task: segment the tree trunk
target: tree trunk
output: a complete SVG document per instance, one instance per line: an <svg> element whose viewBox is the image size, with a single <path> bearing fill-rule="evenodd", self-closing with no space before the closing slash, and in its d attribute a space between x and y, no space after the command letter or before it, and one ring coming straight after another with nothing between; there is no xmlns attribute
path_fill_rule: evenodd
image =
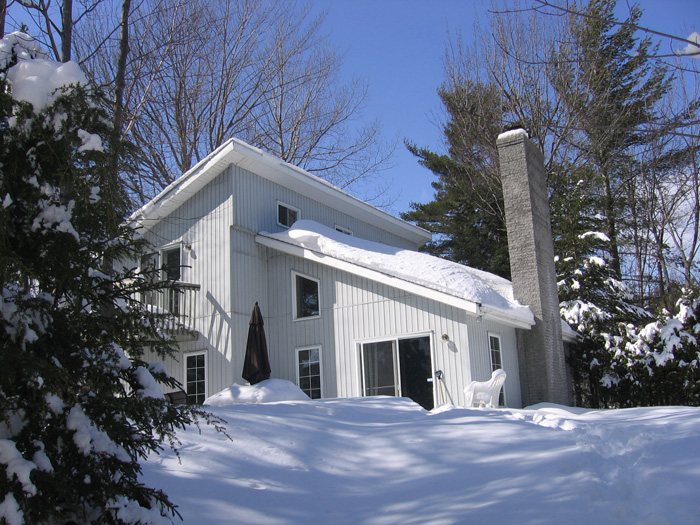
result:
<svg viewBox="0 0 700 525"><path fill-rule="evenodd" d="M119 53L118 58L117 69L115 77L114 110L113 125L118 138L121 140L121 133L123 122L123 115L124 109L123 96L125 88L125 84L127 57L129 52L129 27L128 25L131 0L123 0L122 7L120 25Z"/></svg>
<svg viewBox="0 0 700 525"><path fill-rule="evenodd" d="M72 4L73 0L63 0L63 5L61 11L62 20L61 59L62 62L67 62L71 60L72 36L73 25L72 12Z"/></svg>
<svg viewBox="0 0 700 525"><path fill-rule="evenodd" d="M7 4L7 0L0 0L0 38L3 38L5 34L5 23Z"/></svg>

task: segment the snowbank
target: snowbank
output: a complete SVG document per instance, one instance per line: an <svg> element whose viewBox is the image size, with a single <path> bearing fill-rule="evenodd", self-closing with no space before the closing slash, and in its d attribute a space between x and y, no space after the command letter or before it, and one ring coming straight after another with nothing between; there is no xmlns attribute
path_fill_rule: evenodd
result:
<svg viewBox="0 0 700 525"><path fill-rule="evenodd" d="M223 390L211 396L203 402L205 405L214 406L227 406L237 404L247 404L270 403L289 401L309 401L310 399L306 394L295 385L289 381L278 379L268 379L254 385L242 385L235 383Z"/></svg>
<svg viewBox="0 0 700 525"><path fill-rule="evenodd" d="M585 410L543 404L525 409L473 409L442 406L429 413L406 398L368 397L352 399L327 399L296 403L243 404L212 408L213 413L227 421L231 442L207 427L179 432L180 459L168 449L144 462L145 481L164 489L178 505L185 524L206 523L210 525L264 523L286 525L316 523L351 524L528 524L619 525L700 523L700 470L696 452L700 446L700 408L667 407L614 410Z"/></svg>

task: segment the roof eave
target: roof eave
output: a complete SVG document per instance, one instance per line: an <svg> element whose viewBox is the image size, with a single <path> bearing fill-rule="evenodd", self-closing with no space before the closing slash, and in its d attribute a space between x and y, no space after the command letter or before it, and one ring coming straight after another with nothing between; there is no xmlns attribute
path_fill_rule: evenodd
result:
<svg viewBox="0 0 700 525"><path fill-rule="evenodd" d="M151 225L171 213L203 187L226 169L230 164L234 164L265 178L318 201L327 203L342 212L371 224L381 223L382 228L402 238L407 239L420 247L431 240L432 234L424 229L393 216L347 193L303 169L283 161L274 156L237 139L231 138L163 190L160 194L132 214L130 222L138 228L143 229L147 220Z"/></svg>
<svg viewBox="0 0 700 525"><path fill-rule="evenodd" d="M530 329L534 324L534 318L526 318L526 316L511 315L492 308L485 307L479 303L459 297L412 282L402 278L387 274L346 261L318 253L288 242L258 234L254 240L259 244L272 249L344 271L412 293L419 296L434 300L461 309L472 317L485 319L517 328Z"/></svg>

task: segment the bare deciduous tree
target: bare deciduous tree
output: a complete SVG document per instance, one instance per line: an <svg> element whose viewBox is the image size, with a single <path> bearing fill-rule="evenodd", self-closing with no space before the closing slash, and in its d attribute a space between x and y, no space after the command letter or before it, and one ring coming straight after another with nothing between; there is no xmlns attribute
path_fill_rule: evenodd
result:
<svg viewBox="0 0 700 525"><path fill-rule="evenodd" d="M139 179L130 180L130 187L142 201L148 199L230 137L235 136L318 174L341 187L362 191L352 186L383 167L391 151L380 147L378 124L374 124L354 132L353 127L368 93L360 82L342 84L339 74L341 60L321 34L323 18L311 18L310 7L298 7L296 3L271 0L240 0L222 3L211 0L157 0L141 2L131 15L131 50L124 96L124 131L141 150ZM113 42L100 49L86 64L96 80L107 83L115 75L107 68L115 46ZM83 50L94 48L105 29L94 30L81 44Z"/></svg>

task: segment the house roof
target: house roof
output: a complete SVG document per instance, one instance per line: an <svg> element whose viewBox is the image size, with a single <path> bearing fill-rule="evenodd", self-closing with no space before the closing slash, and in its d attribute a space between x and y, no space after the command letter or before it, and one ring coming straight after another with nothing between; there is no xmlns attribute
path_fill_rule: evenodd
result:
<svg viewBox="0 0 700 525"><path fill-rule="evenodd" d="M423 253L397 248L347 235L309 220L297 221L288 231L280 233L261 232L255 237L258 243L276 250L330 266L460 308L472 315L521 328L530 328L535 322L531 310L514 299L512 284L507 280L490 273L475 269Z"/></svg>
<svg viewBox="0 0 700 525"><path fill-rule="evenodd" d="M222 145L168 186L158 195L131 215L131 222L137 227L150 227L170 214L198 191L233 164L271 181L302 194L358 219L372 224L421 246L432 239L430 232L395 217L367 203L348 194L320 178L302 169L233 137Z"/></svg>

